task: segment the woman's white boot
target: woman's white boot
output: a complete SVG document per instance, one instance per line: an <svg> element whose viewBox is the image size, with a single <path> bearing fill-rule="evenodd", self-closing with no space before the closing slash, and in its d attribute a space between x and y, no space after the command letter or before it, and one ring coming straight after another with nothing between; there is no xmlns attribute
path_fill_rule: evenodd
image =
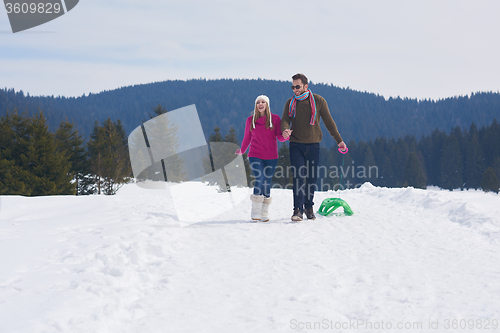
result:
<svg viewBox="0 0 500 333"><path fill-rule="evenodd" d="M263 200L262 208L261 221L264 222L268 222L269 220L269 207L272 201L272 198L270 197L265 197Z"/></svg>
<svg viewBox="0 0 500 333"><path fill-rule="evenodd" d="M250 198L252 202L251 219L254 221L260 221L262 217L262 209L264 197L263 195L255 195L251 194Z"/></svg>

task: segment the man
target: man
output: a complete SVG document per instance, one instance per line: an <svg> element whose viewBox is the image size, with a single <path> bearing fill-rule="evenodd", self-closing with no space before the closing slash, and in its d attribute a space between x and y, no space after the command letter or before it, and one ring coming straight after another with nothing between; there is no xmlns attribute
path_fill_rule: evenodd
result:
<svg viewBox="0 0 500 333"><path fill-rule="evenodd" d="M313 93L309 90L307 77L302 74L297 74L292 77L292 89L295 95L286 102L281 122L281 127L285 138L290 137L289 149L290 161L293 171L293 209L292 221L302 221L304 211L308 219L314 220L315 216L313 208L313 200L317 177L319 161L319 144L322 139L322 132L320 128L320 120L322 119L330 134L343 151L347 148L330 113L326 100L319 95Z"/></svg>

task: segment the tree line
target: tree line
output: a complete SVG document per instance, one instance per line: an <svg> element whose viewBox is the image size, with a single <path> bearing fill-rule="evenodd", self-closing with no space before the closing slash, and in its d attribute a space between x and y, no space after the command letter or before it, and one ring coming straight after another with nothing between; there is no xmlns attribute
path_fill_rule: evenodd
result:
<svg viewBox="0 0 500 333"><path fill-rule="evenodd" d="M170 111L193 104L196 106L207 142L210 134L217 125L225 133L234 127L240 142L243 138L245 120L253 109L255 97L265 93L270 99L271 112L281 116L287 99L292 98L291 81L233 79L208 80L197 79L195 80L172 80L131 86L78 97L50 96L34 96L12 89L0 89L0 115L4 114L5 110L26 110L32 116L42 109L48 119L49 129L55 132L62 118L78 124L80 134L87 138L92 132L96 121L103 122L108 118L116 122L119 118L127 135L136 128L142 119L148 118L149 106L160 104ZM447 132L458 126L462 128L469 127L473 121L478 126L487 126L500 112L500 92L482 92L436 100L421 100L405 98L388 98L372 93L337 87L330 84L311 82L310 89L324 97L343 137L357 141L372 140L377 137L397 138L412 134L418 137L431 134L434 129ZM325 140L324 146L334 146L333 140Z"/></svg>
<svg viewBox="0 0 500 333"><path fill-rule="evenodd" d="M0 194L32 196L51 195L69 195L114 194L126 182L130 179L130 164L128 158L127 137L120 120L115 122L108 118L103 123L96 122L89 139L86 143L76 128L74 124L66 120L61 122L55 132L49 130L46 117L41 111L34 115L30 115L13 110L0 118Z"/></svg>
<svg viewBox="0 0 500 333"><path fill-rule="evenodd" d="M489 125L478 128L473 122L468 129L463 130L459 127L454 127L449 134L436 129L430 135L422 136L418 141L415 136L407 136L397 139L380 137L373 140L356 142L352 141L348 144L349 152L344 156L337 152L337 148L321 148L320 159L320 166L322 170L319 183L321 189L326 190L339 188L354 187L370 181L374 186L391 187L406 187L425 188L429 186L436 186L445 189L482 189L486 191L499 192L500 162L500 126L496 119ZM279 148L280 163L287 164L287 148L283 145Z"/></svg>
<svg viewBox="0 0 500 333"><path fill-rule="evenodd" d="M323 191L353 188L369 182L376 186L389 187L410 187L426 189L429 185L451 190L460 189L481 189L498 193L500 188L500 126L495 118L490 125L479 128L473 122L467 130L456 127L448 134L437 129L429 135L417 140L415 136L408 135L398 139L381 137L368 141L349 141L349 152L345 155L340 154L336 147L320 147L320 160L318 168L318 189ZM278 164L273 179L273 188L292 188L293 170L290 165L288 143L280 143L278 151ZM219 127L215 127L214 133L210 137L211 141L224 141L239 144L234 128L230 129L229 134L223 136ZM249 185L253 181L248 161L244 154Z"/></svg>
<svg viewBox="0 0 500 333"><path fill-rule="evenodd" d="M126 133L120 120L114 121L109 118L101 122L96 122L88 139L84 139L74 124L64 119L55 131L50 131L45 114L41 111L33 115L13 110L0 118L0 194L35 196L44 195L69 195L114 194L124 184L133 178L128 150ZM467 130L456 127L449 133L436 129L432 133L417 140L415 136L408 135L398 139L381 137L368 141L349 141L349 154L341 155L335 147L321 147L318 184L320 190L332 190L355 187L369 181L376 186L425 188L431 185L447 189L480 189L499 192L500 158L500 126L495 119L490 125L478 128L473 122ZM279 159L273 183L274 187L291 188L292 181L287 142L279 146ZM225 136L217 125L209 137L209 142L230 142L239 144L237 132L232 126ZM158 104L150 118L168 112L163 106ZM244 154L247 178L251 185L252 178L248 162Z"/></svg>

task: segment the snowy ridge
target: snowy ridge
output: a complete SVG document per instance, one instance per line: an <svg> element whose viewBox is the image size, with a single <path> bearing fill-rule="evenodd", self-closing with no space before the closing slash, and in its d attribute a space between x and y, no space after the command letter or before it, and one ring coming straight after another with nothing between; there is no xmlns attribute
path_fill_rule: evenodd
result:
<svg viewBox="0 0 500 333"><path fill-rule="evenodd" d="M411 188L392 189L384 188L377 188L366 182L361 189L361 193L375 196L381 199L384 198L395 205L404 207L411 206L413 211L417 211L421 209L426 210L428 214L446 217L448 220L473 229L477 232L482 233L489 238L489 241L500 242L500 204L498 195L491 193L485 193L479 190L457 191L446 191L435 188L431 188L427 190L423 190Z"/></svg>
<svg viewBox="0 0 500 333"><path fill-rule="evenodd" d="M35 197L3 196L0 214L0 326L4 332L281 332L345 331L382 332L372 327L374 323L420 323L407 331L430 332L429 321L439 321L440 332L446 332L445 319L491 321L500 319L500 226L499 195L477 191L456 191L378 188L368 183L360 188L342 191L340 195L353 208L354 216L343 216L341 210L330 217L318 216L316 221L288 223L292 210L291 190L272 190L273 202L270 213L271 223L249 223L250 205L247 200L211 219L183 226L178 219L167 191L144 190L132 184L123 187L115 197ZM359 323L354 330L325 328L327 324ZM317 192L316 209L324 198L337 197L339 192ZM234 189L238 196L248 196L249 188ZM311 330L318 322L323 326Z"/></svg>

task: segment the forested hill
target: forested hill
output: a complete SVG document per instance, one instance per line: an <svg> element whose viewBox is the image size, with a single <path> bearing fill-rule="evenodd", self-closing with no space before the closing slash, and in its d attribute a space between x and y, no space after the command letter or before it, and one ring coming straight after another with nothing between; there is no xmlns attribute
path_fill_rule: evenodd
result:
<svg viewBox="0 0 500 333"><path fill-rule="evenodd" d="M82 135L88 137L96 121L103 121L109 117L113 120L120 119L127 133L140 125L142 120L148 120L151 109L161 103L168 111L192 104L196 105L205 135L207 139L217 125L226 134L230 127L234 127L241 142L245 120L253 109L255 97L263 93L271 98L271 111L281 116L286 100L292 96L291 85L288 81L234 79L209 80L197 79L185 81L167 81L131 86L75 98L30 96L21 91L17 92L6 88L0 91L0 116L8 110L18 109L32 114L42 109L53 131L61 121L67 119L75 124ZM395 138L410 135L420 136L430 134L435 128L448 132L454 127L468 128L473 122L480 127L490 124L494 118L500 118L500 93L485 92L464 96L448 98L436 101L394 98L387 100L382 96L328 85L311 83L310 88L313 92L322 95L327 101L333 116L345 141L371 140L377 137ZM333 139L325 134L324 143L328 146L333 144Z"/></svg>

